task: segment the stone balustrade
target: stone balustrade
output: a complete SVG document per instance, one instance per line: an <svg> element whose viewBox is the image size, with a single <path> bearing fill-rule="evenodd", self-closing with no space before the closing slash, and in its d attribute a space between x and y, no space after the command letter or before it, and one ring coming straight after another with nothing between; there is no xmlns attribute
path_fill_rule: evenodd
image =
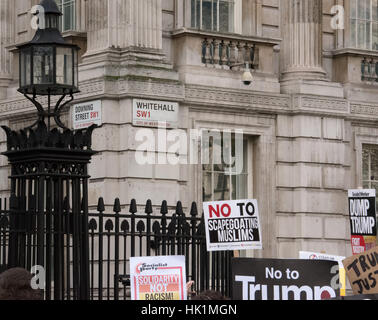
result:
<svg viewBox="0 0 378 320"><path fill-rule="evenodd" d="M254 42L246 40L247 41L238 40L222 37L205 37L202 42L202 49L201 56L202 63L208 67L212 67L229 70L230 69L242 69L246 67L247 62L252 69L258 69L259 61L259 50Z"/></svg>
<svg viewBox="0 0 378 320"><path fill-rule="evenodd" d="M378 58L368 57L364 57L362 61L361 62L361 80L363 81L378 82Z"/></svg>

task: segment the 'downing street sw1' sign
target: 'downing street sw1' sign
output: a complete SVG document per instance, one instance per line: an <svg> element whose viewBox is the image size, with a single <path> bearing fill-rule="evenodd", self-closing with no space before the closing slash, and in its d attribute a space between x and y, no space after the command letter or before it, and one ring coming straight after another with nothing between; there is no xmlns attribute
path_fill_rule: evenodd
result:
<svg viewBox="0 0 378 320"><path fill-rule="evenodd" d="M262 242L259 216L257 200L237 200L235 201L207 202L203 203L207 244L207 251L227 251L255 249L262 249Z"/></svg>
<svg viewBox="0 0 378 320"><path fill-rule="evenodd" d="M101 126L102 124L102 103L100 99L95 101L87 102L73 105L72 110L73 129L75 130L84 129L89 127L94 124Z"/></svg>

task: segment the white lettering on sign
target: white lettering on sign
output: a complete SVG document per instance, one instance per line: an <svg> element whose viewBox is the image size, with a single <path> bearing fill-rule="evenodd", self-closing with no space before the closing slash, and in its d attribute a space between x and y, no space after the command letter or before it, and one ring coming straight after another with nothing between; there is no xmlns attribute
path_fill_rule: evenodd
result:
<svg viewBox="0 0 378 320"><path fill-rule="evenodd" d="M179 112L179 107L178 103L163 101L133 99L133 126L154 127L160 127L162 122L168 128L178 128Z"/></svg>
<svg viewBox="0 0 378 320"><path fill-rule="evenodd" d="M101 126L102 124L102 104L100 100L96 101L83 103L74 105L72 110L73 128L75 130L84 129L89 127L94 124Z"/></svg>

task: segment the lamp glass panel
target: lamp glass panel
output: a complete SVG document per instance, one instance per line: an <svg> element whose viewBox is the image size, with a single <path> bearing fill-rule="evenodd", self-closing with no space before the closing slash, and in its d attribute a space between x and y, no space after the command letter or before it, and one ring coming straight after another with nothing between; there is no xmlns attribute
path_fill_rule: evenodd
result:
<svg viewBox="0 0 378 320"><path fill-rule="evenodd" d="M73 52L72 48L61 47L57 47L56 52L56 83L61 85L65 85L72 86L73 84L73 55L72 57Z"/></svg>
<svg viewBox="0 0 378 320"><path fill-rule="evenodd" d="M31 51L32 50L28 49L27 50L23 50L21 53L20 66L20 86L22 87L27 86L31 84Z"/></svg>
<svg viewBox="0 0 378 320"><path fill-rule="evenodd" d="M53 78L54 69L53 66L53 47L43 46L39 47L34 47L33 52L33 84L37 85L40 84L52 84L54 79Z"/></svg>

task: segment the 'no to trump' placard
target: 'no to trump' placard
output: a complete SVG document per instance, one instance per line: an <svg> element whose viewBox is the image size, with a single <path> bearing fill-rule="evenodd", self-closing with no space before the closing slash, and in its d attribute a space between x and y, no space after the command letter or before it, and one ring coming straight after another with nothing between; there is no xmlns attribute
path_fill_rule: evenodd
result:
<svg viewBox="0 0 378 320"><path fill-rule="evenodd" d="M132 300L187 300L187 294L185 285L186 283L185 256L154 256L152 257L130 257L130 264L131 296Z"/></svg>
<svg viewBox="0 0 378 320"><path fill-rule="evenodd" d="M376 193L375 189L358 190L349 190L348 193L349 209L351 232L351 236L352 250L353 254L358 254L371 249L376 246L377 229L376 224Z"/></svg>
<svg viewBox="0 0 378 320"><path fill-rule="evenodd" d="M337 262L321 260L296 260L274 259L266 259L236 258L232 259L233 300L323 300L332 298L336 298L339 294L340 283L339 282L339 266Z"/></svg>
<svg viewBox="0 0 378 320"><path fill-rule="evenodd" d="M207 251L214 251L258 249L262 249L261 232L257 200L238 200L237 201L205 202L203 205L206 231L207 247Z"/></svg>

